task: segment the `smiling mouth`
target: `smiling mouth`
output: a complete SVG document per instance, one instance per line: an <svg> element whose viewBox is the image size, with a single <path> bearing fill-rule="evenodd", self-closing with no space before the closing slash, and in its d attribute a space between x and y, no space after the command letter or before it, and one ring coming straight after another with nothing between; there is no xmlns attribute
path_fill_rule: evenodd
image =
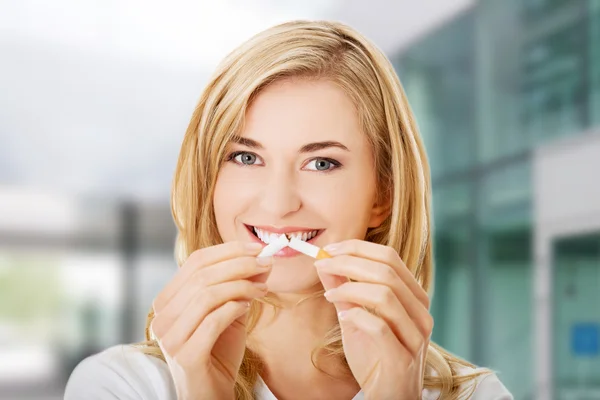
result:
<svg viewBox="0 0 600 400"><path fill-rule="evenodd" d="M275 240L283 234L281 233L275 233L249 225L245 225L248 231L264 243L268 244ZM325 229L316 229L314 230L310 230L293 232L289 232L285 233L286 236L290 241L293 237L303 241L312 241L322 233Z"/></svg>

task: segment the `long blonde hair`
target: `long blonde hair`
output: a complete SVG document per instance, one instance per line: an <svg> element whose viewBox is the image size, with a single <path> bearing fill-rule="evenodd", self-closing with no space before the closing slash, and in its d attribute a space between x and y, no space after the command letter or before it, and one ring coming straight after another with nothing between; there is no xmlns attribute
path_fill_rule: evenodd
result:
<svg viewBox="0 0 600 400"><path fill-rule="evenodd" d="M391 200L391 213L380 226L369 230L365 240L394 247L425 290L430 291L433 269L430 216L430 199L431 193L428 162L415 120L399 80L391 64L382 52L356 31L340 23L323 21L292 21L265 30L238 47L223 60L200 98L184 137L173 182L171 201L172 214L178 229L175 254L180 267L194 250L221 243L214 216L213 191L227 144L243 127L246 111L257 94L270 83L287 78L326 79L338 84L352 100L356 106L360 123L372 146L380 196ZM464 392L462 385L489 371L475 370L469 374L462 374L459 370L472 365L431 343L427 355L427 365L423 383L425 388L439 390L443 399L458 399ZM253 400L253 388L261 369L260 357L247 349L236 382L236 395L239 400ZM338 325L324 339L322 347L316 350L338 356L347 368ZM145 353L165 359L149 328L154 316L151 309L146 324L146 341L137 344ZM248 330L252 329L264 304L253 302L249 316Z"/></svg>

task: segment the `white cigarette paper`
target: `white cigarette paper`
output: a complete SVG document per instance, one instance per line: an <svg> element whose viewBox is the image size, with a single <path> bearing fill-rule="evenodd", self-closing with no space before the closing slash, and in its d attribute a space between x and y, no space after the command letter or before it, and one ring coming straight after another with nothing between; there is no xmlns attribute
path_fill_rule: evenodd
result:
<svg viewBox="0 0 600 400"><path fill-rule="evenodd" d="M289 241L284 233L283 235L279 236L276 240L268 244L261 252L257 257L268 257L274 255L282 249L288 246Z"/></svg>
<svg viewBox="0 0 600 400"><path fill-rule="evenodd" d="M331 257L331 256L319 247L307 242L301 240L295 237L293 237L290 241L288 245L291 248L297 251L314 258L319 259Z"/></svg>

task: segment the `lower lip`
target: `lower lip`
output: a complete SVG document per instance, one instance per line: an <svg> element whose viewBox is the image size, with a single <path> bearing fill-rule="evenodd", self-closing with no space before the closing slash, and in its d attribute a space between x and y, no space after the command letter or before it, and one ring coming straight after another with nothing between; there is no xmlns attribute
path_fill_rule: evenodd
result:
<svg viewBox="0 0 600 400"><path fill-rule="evenodd" d="M276 257L292 257L303 254L304 253L301 253L296 250L286 246L286 247L281 250L274 255ZM265 248L267 244L263 242L255 235L253 233L249 231L249 234L253 240L254 241L263 244ZM319 237L323 230L321 230L316 236L307 241L309 243L313 243L314 240Z"/></svg>

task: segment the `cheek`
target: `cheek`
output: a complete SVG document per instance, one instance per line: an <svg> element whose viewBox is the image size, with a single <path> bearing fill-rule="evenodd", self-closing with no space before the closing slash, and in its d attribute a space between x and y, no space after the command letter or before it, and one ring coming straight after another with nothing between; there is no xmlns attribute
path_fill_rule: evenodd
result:
<svg viewBox="0 0 600 400"><path fill-rule="evenodd" d="M239 173L229 166L224 166L219 173L217 179L213 198L214 204L215 216L218 228L222 235L234 228L234 220L239 215L250 205L255 196L257 185L246 175Z"/></svg>
<svg viewBox="0 0 600 400"><path fill-rule="evenodd" d="M319 214L325 218L330 228L334 229L345 238L362 238L366 230L372 208L374 195L374 180L369 174L354 170L352 171L342 171L338 174L322 179L314 179L311 185L306 185L303 191L305 203L309 202L312 210L319 210Z"/></svg>

